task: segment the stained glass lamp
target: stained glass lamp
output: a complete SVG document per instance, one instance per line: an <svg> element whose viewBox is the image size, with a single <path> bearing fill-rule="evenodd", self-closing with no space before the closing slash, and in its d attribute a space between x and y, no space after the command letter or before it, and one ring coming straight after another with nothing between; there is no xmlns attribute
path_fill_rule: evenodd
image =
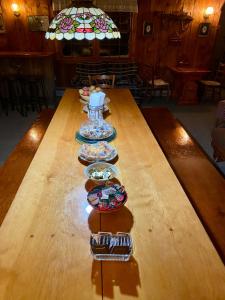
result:
<svg viewBox="0 0 225 300"><path fill-rule="evenodd" d="M60 40L64 39L69 40L74 39L81 40L85 39L90 40L97 39L101 40L105 38L109 39L113 39L120 38L120 33L117 27L109 16L99 8L93 7L72 7L64 9L58 13L51 23L48 30L45 35L45 38L53 40L55 39Z"/></svg>

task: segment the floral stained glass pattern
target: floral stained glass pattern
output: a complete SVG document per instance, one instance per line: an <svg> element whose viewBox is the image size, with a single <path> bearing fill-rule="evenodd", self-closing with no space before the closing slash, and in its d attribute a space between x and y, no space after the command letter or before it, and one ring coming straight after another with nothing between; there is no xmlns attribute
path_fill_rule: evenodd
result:
<svg viewBox="0 0 225 300"><path fill-rule="evenodd" d="M62 10L53 20L50 25L48 30L45 35L46 39L56 39L60 40L64 39L71 40L71 39L84 40L82 39L92 40L96 38L100 40L106 38L111 39L120 38L120 33L117 27L109 16L99 8L88 8L80 7L82 8L71 7Z"/></svg>

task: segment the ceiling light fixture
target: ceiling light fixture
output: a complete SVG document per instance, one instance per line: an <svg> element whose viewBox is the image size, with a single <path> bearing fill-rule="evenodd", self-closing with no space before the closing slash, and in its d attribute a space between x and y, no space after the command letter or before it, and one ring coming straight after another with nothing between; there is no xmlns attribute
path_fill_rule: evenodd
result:
<svg viewBox="0 0 225 300"><path fill-rule="evenodd" d="M113 39L120 38L120 33L117 27L109 16L99 8L94 7L91 1L76 1L77 7L72 7L63 9L62 11L58 13L51 23L48 30L45 35L45 38L53 40L55 39L60 40L65 39L69 40L74 39L81 40L85 39L90 40L97 39L101 40L105 38L109 39Z"/></svg>

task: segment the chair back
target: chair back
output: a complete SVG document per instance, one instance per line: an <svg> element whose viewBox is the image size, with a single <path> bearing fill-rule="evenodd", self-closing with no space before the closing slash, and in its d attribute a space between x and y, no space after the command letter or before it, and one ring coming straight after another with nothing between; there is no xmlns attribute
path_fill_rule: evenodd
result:
<svg viewBox="0 0 225 300"><path fill-rule="evenodd" d="M154 69L153 65L151 65L143 64L141 67L141 72L140 70L141 78L144 80L145 84L150 85L148 84L152 85L153 84L154 76Z"/></svg>
<svg viewBox="0 0 225 300"><path fill-rule="evenodd" d="M112 75L88 75L89 80L89 84L92 85L96 85L102 88L114 88L115 82L115 76L114 74Z"/></svg>

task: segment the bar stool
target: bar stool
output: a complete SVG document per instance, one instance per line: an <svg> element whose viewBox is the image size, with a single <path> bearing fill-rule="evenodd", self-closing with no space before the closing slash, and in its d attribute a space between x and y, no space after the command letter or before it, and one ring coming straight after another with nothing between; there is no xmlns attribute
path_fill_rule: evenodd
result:
<svg viewBox="0 0 225 300"><path fill-rule="evenodd" d="M32 109L32 111L36 111L40 112L42 109L43 104L47 109L48 106L47 99L45 94L44 79L42 76L38 75L33 75L31 76L27 75L25 76L21 76L21 78L23 93L25 105L27 110Z"/></svg>
<svg viewBox="0 0 225 300"><path fill-rule="evenodd" d="M10 101L10 105L12 110L15 110L19 111L22 116L26 116L26 107L24 102L22 85L19 77L16 75L14 76L7 76L8 85L9 89Z"/></svg>
<svg viewBox="0 0 225 300"><path fill-rule="evenodd" d="M6 78L1 76L0 79L0 102L1 110L5 112L6 115L8 115L8 113L10 102L10 98L8 82Z"/></svg>

